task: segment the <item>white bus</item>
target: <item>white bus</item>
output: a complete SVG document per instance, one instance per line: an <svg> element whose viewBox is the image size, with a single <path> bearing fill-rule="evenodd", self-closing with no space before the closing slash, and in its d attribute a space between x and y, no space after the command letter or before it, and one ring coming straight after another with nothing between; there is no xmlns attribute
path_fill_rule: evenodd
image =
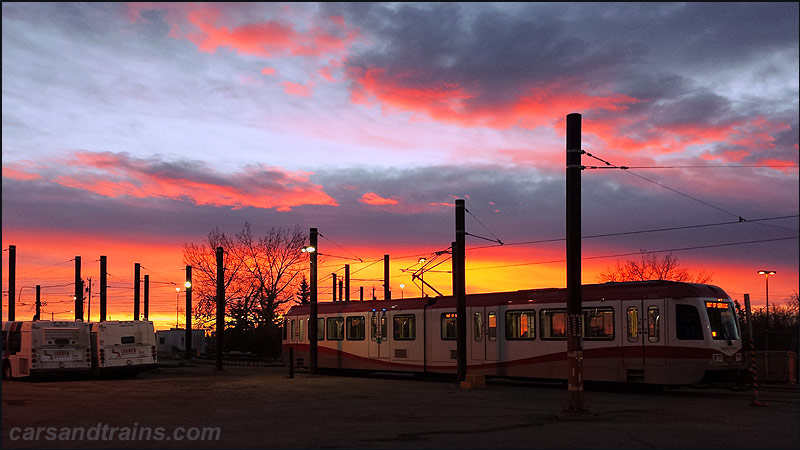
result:
<svg viewBox="0 0 800 450"><path fill-rule="evenodd" d="M99 372L130 372L134 373L155 368L157 364L157 349L153 321L105 321L91 323L92 368Z"/></svg>
<svg viewBox="0 0 800 450"><path fill-rule="evenodd" d="M91 372L90 324L82 322L56 321L14 321L3 323L3 344L2 377L6 379L50 373L75 372Z"/></svg>

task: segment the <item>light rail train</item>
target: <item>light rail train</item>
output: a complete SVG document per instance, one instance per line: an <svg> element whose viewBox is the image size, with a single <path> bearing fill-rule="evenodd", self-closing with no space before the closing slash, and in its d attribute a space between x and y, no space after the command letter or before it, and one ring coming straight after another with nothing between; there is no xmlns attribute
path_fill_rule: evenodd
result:
<svg viewBox="0 0 800 450"><path fill-rule="evenodd" d="M582 287L583 376L585 381L628 382L667 385L697 384L709 372L731 371L742 368L741 340L734 304L727 294L718 286L665 281L646 281L586 285ZM457 328L456 299L451 297L318 303L318 368L431 373L455 373L457 369ZM490 376L562 379L567 376L566 309L566 289L553 288L467 295L467 373ZM296 366L308 366L309 349L308 328L310 305L292 307L284 318L283 337L284 355L293 347Z"/></svg>

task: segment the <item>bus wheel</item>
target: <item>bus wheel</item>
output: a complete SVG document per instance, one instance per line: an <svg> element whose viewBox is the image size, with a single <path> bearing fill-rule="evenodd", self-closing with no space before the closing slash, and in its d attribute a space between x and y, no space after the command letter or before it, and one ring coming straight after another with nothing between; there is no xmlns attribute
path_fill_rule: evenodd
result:
<svg viewBox="0 0 800 450"><path fill-rule="evenodd" d="M12 379L11 366L8 360L4 360L2 366L2 379L4 380L8 380Z"/></svg>

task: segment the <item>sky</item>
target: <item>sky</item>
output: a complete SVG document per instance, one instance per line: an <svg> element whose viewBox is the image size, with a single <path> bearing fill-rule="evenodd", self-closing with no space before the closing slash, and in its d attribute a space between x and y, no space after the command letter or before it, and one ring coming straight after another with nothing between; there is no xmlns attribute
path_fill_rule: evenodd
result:
<svg viewBox="0 0 800 450"><path fill-rule="evenodd" d="M350 263L355 299L359 287L382 298L383 254L390 254L392 297L421 295L409 274L455 240L454 199L466 199L467 292L487 292L565 286L565 115L582 114L582 255L582 282L595 283L599 273L644 251L672 254L691 273L707 272L735 300L749 292L754 308L765 305L767 284L757 270L775 270L768 283L770 305L785 303L798 289L798 152L799 44L798 3L129 3L2 3L2 190L3 318L7 317L9 244L17 249L17 319L32 315L35 284L42 286L45 315L71 317L75 256L82 256L82 277L93 278L92 319L98 316L99 255L108 256L110 318L132 318L134 262L150 277L151 319L162 329L182 320L183 246L203 242L214 227L232 236L248 222L258 234L272 227L320 229L320 300L330 298L330 275ZM449 260L425 274L425 281L446 295L451 292Z"/></svg>

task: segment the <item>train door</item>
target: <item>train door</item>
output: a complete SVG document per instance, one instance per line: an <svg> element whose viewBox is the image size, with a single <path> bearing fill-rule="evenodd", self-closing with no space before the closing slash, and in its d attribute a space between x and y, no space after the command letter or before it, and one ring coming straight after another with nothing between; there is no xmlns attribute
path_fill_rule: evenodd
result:
<svg viewBox="0 0 800 450"><path fill-rule="evenodd" d="M625 301L621 302L623 314L622 358L623 366L626 371L626 381L645 381L645 373L647 368L654 369L665 366L666 331L666 311L664 305L664 299Z"/></svg>
<svg viewBox="0 0 800 450"><path fill-rule="evenodd" d="M472 333L468 334L468 341L470 342L471 354L472 359L476 361L497 361L499 358L499 348L497 324L497 312L491 308L487 307L483 308L472 308L472 320L471 327Z"/></svg>
<svg viewBox="0 0 800 450"><path fill-rule="evenodd" d="M370 338L368 346L368 356L371 358L389 358L390 354L389 345L387 338L387 316L385 310L379 311L375 311L373 310L370 315Z"/></svg>

